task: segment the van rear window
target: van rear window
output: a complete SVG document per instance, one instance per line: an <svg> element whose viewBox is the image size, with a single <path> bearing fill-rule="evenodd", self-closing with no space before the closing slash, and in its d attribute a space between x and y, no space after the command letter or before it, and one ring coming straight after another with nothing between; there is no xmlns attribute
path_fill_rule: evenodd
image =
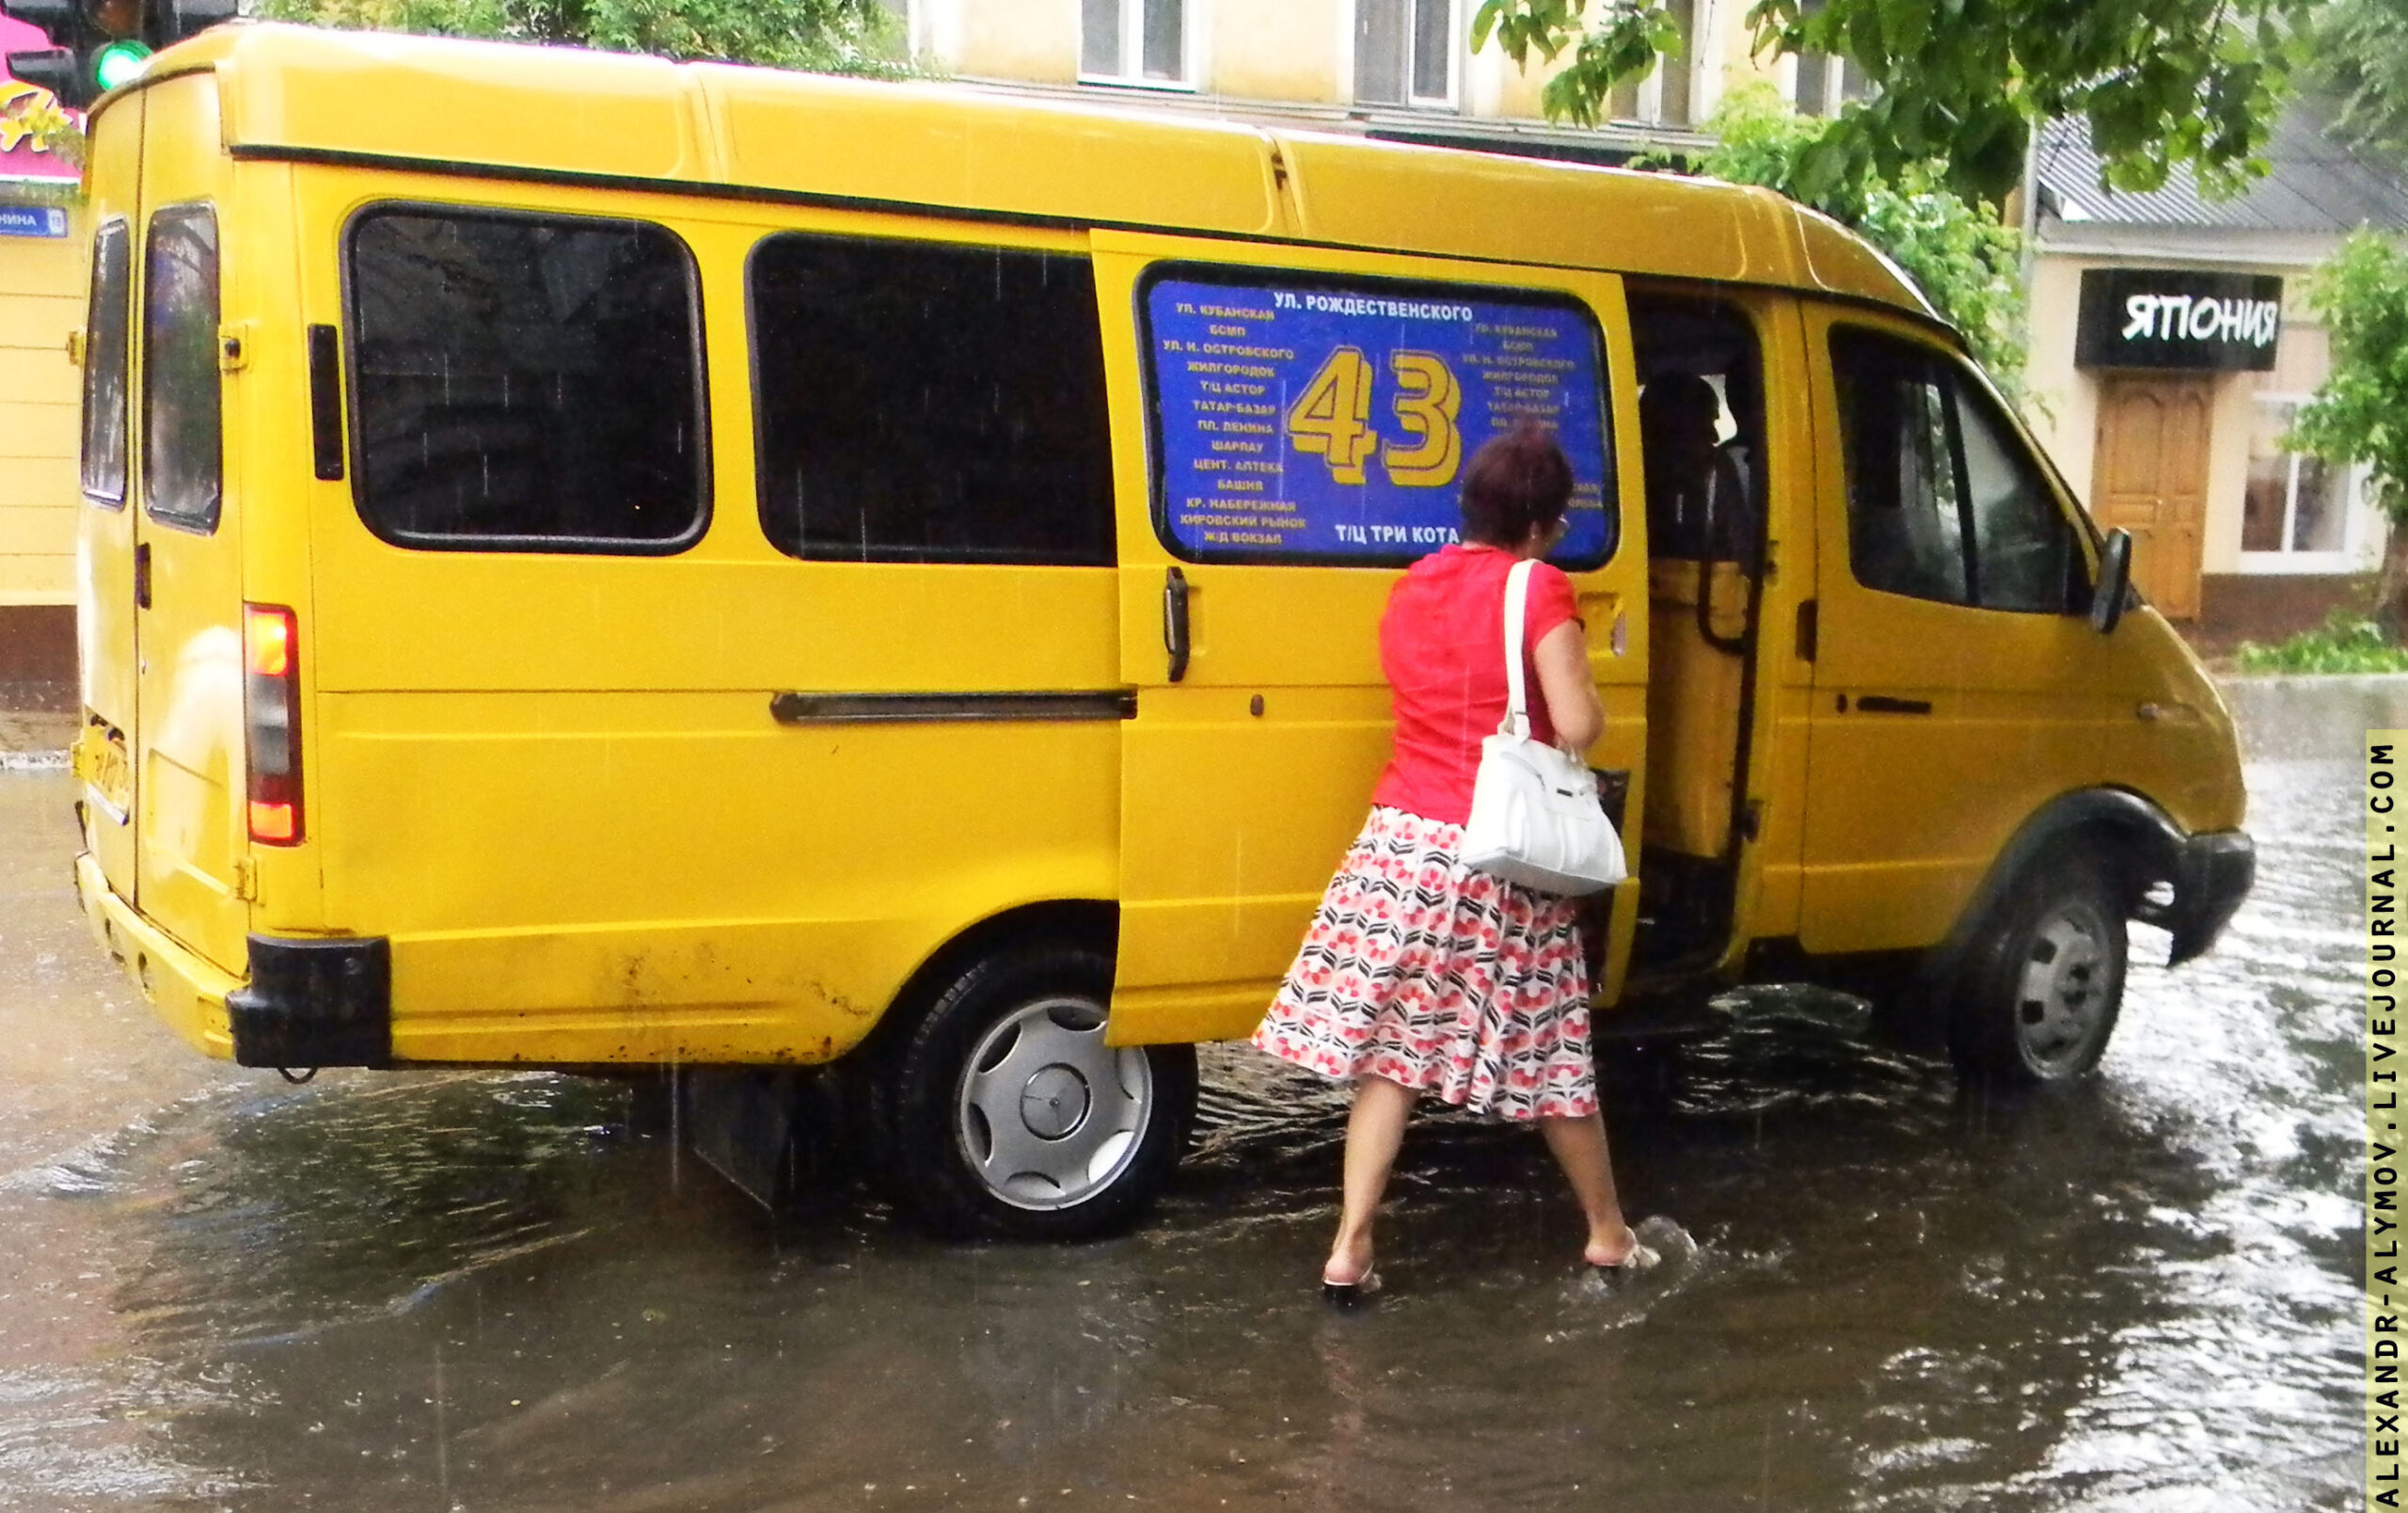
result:
<svg viewBox="0 0 2408 1513"><path fill-rule="evenodd" d="M101 226L95 235L90 293L87 310L83 393L81 489L87 499L110 504L123 503L127 470L127 401L131 276L131 240L124 219L113 219Z"/></svg>
<svg viewBox="0 0 2408 1513"><path fill-rule="evenodd" d="M357 508L379 536L404 546L458 549L638 552L676 550L700 537L707 518L701 334L694 266L683 243L664 228L638 222L392 206L369 210L351 224L347 268Z"/></svg>
<svg viewBox="0 0 2408 1513"><path fill-rule="evenodd" d="M807 559L878 562L1108 565L1116 560L1101 339L1092 272L1085 257L1024 249L778 233L754 250L750 270L758 410L760 510L766 534L784 552Z"/></svg>
<svg viewBox="0 0 2408 1513"><path fill-rule="evenodd" d="M1549 560L1572 569L1594 567L1611 556L1617 538L1601 338L1592 313L1569 296L1486 287L1347 280L1169 265L1149 275L1141 294L1156 468L1157 527L1167 546L1186 559L1401 565L1457 539L1463 466L1483 442L1528 418L1550 428L1570 457L1576 481L1566 537Z"/></svg>
<svg viewBox="0 0 2408 1513"><path fill-rule="evenodd" d="M187 204L162 210L150 219L147 242L144 298L144 431L143 471L146 510L163 522L207 534L217 527L222 497L221 380L218 350L219 294L216 224L212 207Z"/></svg>

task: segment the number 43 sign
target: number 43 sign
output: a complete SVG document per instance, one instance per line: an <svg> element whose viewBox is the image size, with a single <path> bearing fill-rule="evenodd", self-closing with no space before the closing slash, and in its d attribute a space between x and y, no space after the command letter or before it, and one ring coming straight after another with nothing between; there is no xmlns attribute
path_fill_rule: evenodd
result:
<svg viewBox="0 0 2408 1513"><path fill-rule="evenodd" d="M1462 459L1462 438L1458 423L1462 388L1442 358L1426 352L1396 351L1387 359L1397 386L1390 407L1411 440L1384 442L1369 424L1375 387L1372 364L1359 348L1349 345L1335 350L1288 412L1286 423L1292 447L1323 455L1334 482L1357 486L1366 482L1365 461L1376 451L1389 483L1404 487L1439 487L1453 483Z"/></svg>

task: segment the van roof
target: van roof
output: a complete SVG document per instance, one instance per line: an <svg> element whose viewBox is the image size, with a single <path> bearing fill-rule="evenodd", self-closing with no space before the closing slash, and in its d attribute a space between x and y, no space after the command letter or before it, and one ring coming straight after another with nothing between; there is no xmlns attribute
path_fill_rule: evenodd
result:
<svg viewBox="0 0 2408 1513"><path fill-rule="evenodd" d="M974 217L1070 226L1162 230L1823 291L1938 320L1921 294L1879 253L1835 223L1768 191L1692 179L1259 127L934 83L873 81L566 48L239 22L214 27L159 55L143 83L204 70L217 74L225 146L238 158L358 163L707 195L962 212Z"/></svg>

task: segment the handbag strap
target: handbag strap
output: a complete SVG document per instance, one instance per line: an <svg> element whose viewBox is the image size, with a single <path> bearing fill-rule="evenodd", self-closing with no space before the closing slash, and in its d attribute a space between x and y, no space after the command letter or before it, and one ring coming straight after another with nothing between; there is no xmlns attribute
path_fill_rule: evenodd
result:
<svg viewBox="0 0 2408 1513"><path fill-rule="evenodd" d="M1528 739L1530 733L1524 670L1524 640L1528 586L1536 562L1527 559L1517 562L1509 573L1504 606L1504 631L1509 695L1508 709L1498 732Z"/></svg>

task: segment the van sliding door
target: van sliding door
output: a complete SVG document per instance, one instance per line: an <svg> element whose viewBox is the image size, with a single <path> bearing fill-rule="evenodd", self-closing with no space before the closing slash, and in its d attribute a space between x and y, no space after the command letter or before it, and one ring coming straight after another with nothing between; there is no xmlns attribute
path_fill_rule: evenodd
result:
<svg viewBox="0 0 2408 1513"><path fill-rule="evenodd" d="M1120 943L1110 1035L1119 1043L1242 1037L1258 1022L1332 873L1362 823L1389 742L1389 695L1378 661L1378 622L1401 569L1456 537L1462 466L1484 439L1528 414L1555 426L1576 462L1573 528L1556 559L1572 573L1608 721L1591 763L1630 773L1634 806L1645 744L1644 550L1624 543L1620 500L1637 496L1636 461L1618 453L1608 415L1626 407L1629 342L1619 281L1606 277L1098 231L1093 242L1114 410L1122 678L1138 692L1135 718L1122 726ZM1604 983L1609 997L1627 958L1636 883L1617 900Z"/></svg>

